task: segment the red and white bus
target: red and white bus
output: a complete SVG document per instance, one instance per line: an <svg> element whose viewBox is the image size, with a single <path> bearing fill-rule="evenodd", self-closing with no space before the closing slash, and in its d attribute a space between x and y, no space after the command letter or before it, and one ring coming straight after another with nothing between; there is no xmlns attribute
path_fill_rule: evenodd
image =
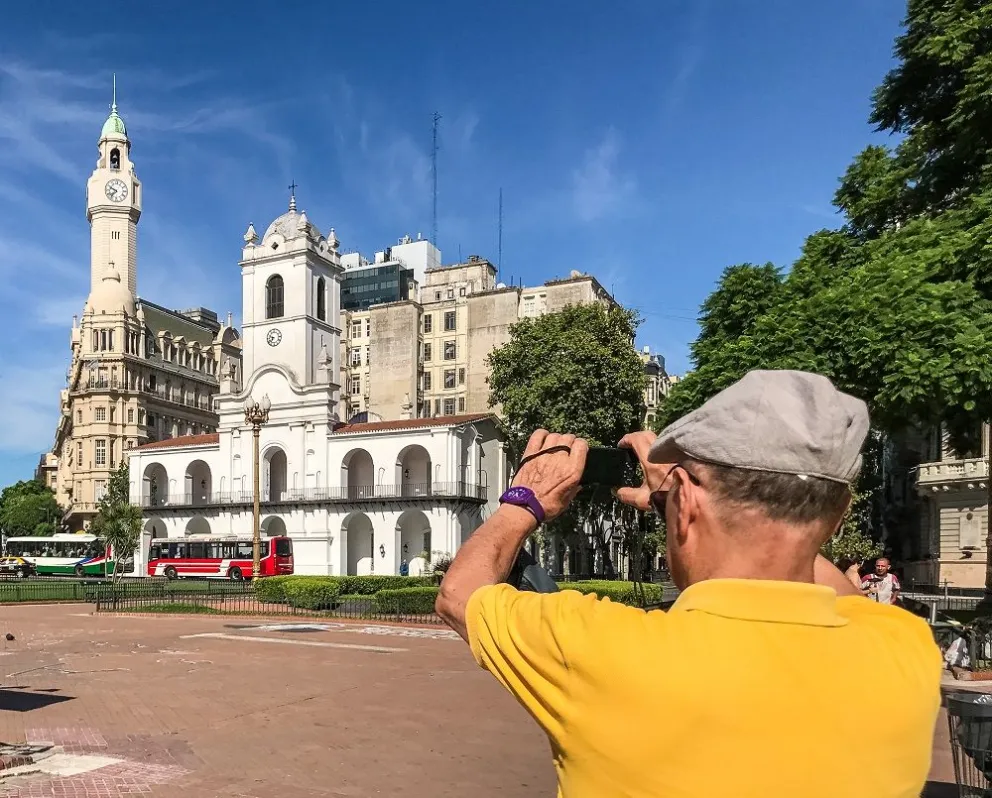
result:
<svg viewBox="0 0 992 798"><path fill-rule="evenodd" d="M253 568L253 543L251 537L210 535L206 536L191 535L177 538L156 538L151 542L147 571L149 576L164 576L170 579L182 577L225 578L237 581L251 577ZM292 540L288 537L262 538L260 556L260 576L288 575L294 572Z"/></svg>

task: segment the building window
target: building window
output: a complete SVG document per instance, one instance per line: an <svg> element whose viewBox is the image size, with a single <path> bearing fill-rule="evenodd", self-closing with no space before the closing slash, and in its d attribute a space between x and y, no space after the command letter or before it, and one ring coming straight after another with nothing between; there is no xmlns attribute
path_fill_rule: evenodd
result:
<svg viewBox="0 0 992 798"><path fill-rule="evenodd" d="M355 376L351 378L351 394L361 394L361 382L359 376Z"/></svg>
<svg viewBox="0 0 992 798"><path fill-rule="evenodd" d="M428 314L423 317L423 329L425 333L432 333L432 315Z"/></svg>
<svg viewBox="0 0 992 798"><path fill-rule="evenodd" d="M465 368L458 368L458 384L462 386L465 382L465 375L466 371Z"/></svg>
<svg viewBox="0 0 992 798"><path fill-rule="evenodd" d="M265 317L268 319L279 318L284 315L284 282L282 277L278 275L272 275L266 283L265 294Z"/></svg>
<svg viewBox="0 0 992 798"><path fill-rule="evenodd" d="M133 408L129 408L127 412L127 419L128 423L133 423L134 421L134 410Z"/></svg>
<svg viewBox="0 0 992 798"><path fill-rule="evenodd" d="M77 421L78 423L82 423L83 417L83 411L79 408L77 411Z"/></svg>
<svg viewBox="0 0 992 798"><path fill-rule="evenodd" d="M83 462L83 442L79 441L77 444L77 465L82 468Z"/></svg>
<svg viewBox="0 0 992 798"><path fill-rule="evenodd" d="M138 423L140 424L144 424L145 422L145 411L143 410L139 410L138 415Z"/></svg>
<svg viewBox="0 0 992 798"><path fill-rule="evenodd" d="M466 294L466 288L462 286L459 290L459 296L463 298Z"/></svg>
<svg viewBox="0 0 992 798"><path fill-rule="evenodd" d="M351 366L361 366L361 349L358 347L351 348L350 359Z"/></svg>
<svg viewBox="0 0 992 798"><path fill-rule="evenodd" d="M95 408L95 421L106 421L106 408L102 407L97 407L99 408Z"/></svg>
<svg viewBox="0 0 992 798"><path fill-rule="evenodd" d="M365 319L365 337L371 337L371 320L370 316Z"/></svg>
<svg viewBox="0 0 992 798"><path fill-rule="evenodd" d="M97 502L101 501L104 497L106 493L106 481L102 480L97 480L94 484L94 500Z"/></svg>
<svg viewBox="0 0 992 798"><path fill-rule="evenodd" d="M135 446L135 441L133 440L128 440L127 443L127 448L132 450Z"/></svg>
<svg viewBox="0 0 992 798"><path fill-rule="evenodd" d="M435 299L436 301L440 301L442 296L440 291L436 291L435 294Z"/></svg>
<svg viewBox="0 0 992 798"><path fill-rule="evenodd" d="M317 318L322 321L326 320L326 306L325 281L323 277L319 277L317 283L316 312Z"/></svg>
<svg viewBox="0 0 992 798"><path fill-rule="evenodd" d="M106 467L107 455L106 440L95 440L95 467Z"/></svg>
<svg viewBox="0 0 992 798"><path fill-rule="evenodd" d="M366 344L365 349L365 365L370 365L371 361L370 346Z"/></svg>
<svg viewBox="0 0 992 798"><path fill-rule="evenodd" d="M115 170L120 170L120 150L114 146L110 153L110 169Z"/></svg>
<svg viewBox="0 0 992 798"><path fill-rule="evenodd" d="M432 375L429 371L423 373L423 386L425 391L430 391L432 387Z"/></svg>
<svg viewBox="0 0 992 798"><path fill-rule="evenodd" d="M423 343L423 358L425 362L430 362L432 359L432 343Z"/></svg>
<svg viewBox="0 0 992 798"><path fill-rule="evenodd" d="M351 323L351 338L356 339L361 337L361 320L356 320Z"/></svg>
<svg viewBox="0 0 992 798"><path fill-rule="evenodd" d="M456 311L450 311L444 313L444 331L452 331L456 329Z"/></svg>
<svg viewBox="0 0 992 798"><path fill-rule="evenodd" d="M112 231L112 240L120 240L120 231Z"/></svg>
<svg viewBox="0 0 992 798"><path fill-rule="evenodd" d="M441 412L441 399L434 399L434 416L439 416Z"/></svg>
<svg viewBox="0 0 992 798"><path fill-rule="evenodd" d="M453 299L454 297L454 289L450 287L447 291L447 298L449 299Z"/></svg>
<svg viewBox="0 0 992 798"><path fill-rule="evenodd" d="M449 416L454 414L455 403L455 399L444 399L444 415Z"/></svg>
<svg viewBox="0 0 992 798"><path fill-rule="evenodd" d="M456 354L457 350L455 341L444 341L444 360L452 360L456 359Z"/></svg>
<svg viewBox="0 0 992 798"><path fill-rule="evenodd" d="M458 412L465 412L465 397L459 397L458 402Z"/></svg>
<svg viewBox="0 0 992 798"><path fill-rule="evenodd" d="M109 421L114 424L115 418L115 409L112 405L109 409Z"/></svg>
<svg viewBox="0 0 992 798"><path fill-rule="evenodd" d="M446 389L455 388L455 377L456 373L454 369L449 369L444 371L444 388Z"/></svg>

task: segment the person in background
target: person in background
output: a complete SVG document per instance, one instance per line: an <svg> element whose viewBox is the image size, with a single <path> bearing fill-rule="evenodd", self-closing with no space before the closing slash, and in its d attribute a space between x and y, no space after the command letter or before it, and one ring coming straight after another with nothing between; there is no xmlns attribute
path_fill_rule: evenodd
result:
<svg viewBox="0 0 992 798"><path fill-rule="evenodd" d="M577 494L589 446L573 435L535 431L500 508L462 545L439 589L436 611L469 645L475 660L512 693L549 737L561 798L682 798L798 796L805 798L851 798L861 794L864 773L873 773L872 798L919 798L928 774L934 728L940 705L941 657L926 622L901 609L866 601L850 580L817 552L840 525L851 500L850 486L859 473L869 421L865 403L840 392L823 376L793 371L754 371L663 431L632 433L620 443L636 452L645 479L641 487L619 489L619 500L666 518L668 568L681 593L671 610L649 612L569 590L546 594L522 592L504 583L523 544L542 524L562 514ZM862 735L849 708L875 702L881 689L886 693L886 721ZM873 651L869 659L851 652Z"/></svg>
<svg viewBox="0 0 992 798"><path fill-rule="evenodd" d="M841 557L837 564L838 568L859 591L863 591L862 579L860 571L864 564L864 561L858 558L848 557Z"/></svg>
<svg viewBox="0 0 992 798"><path fill-rule="evenodd" d="M862 589L866 591L869 598L881 604L896 604L901 590L901 585L895 574L890 571L891 565L888 558L883 557L876 560L874 572L866 575L862 581Z"/></svg>

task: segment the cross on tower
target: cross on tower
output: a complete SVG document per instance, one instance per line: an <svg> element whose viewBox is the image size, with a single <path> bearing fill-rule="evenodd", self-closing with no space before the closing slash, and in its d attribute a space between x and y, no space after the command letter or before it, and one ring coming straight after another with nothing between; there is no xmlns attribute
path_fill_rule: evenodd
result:
<svg viewBox="0 0 992 798"><path fill-rule="evenodd" d="M288 187L290 189L291 193L289 208L289 210L294 211L296 210L296 206L295 189L298 187L294 180Z"/></svg>

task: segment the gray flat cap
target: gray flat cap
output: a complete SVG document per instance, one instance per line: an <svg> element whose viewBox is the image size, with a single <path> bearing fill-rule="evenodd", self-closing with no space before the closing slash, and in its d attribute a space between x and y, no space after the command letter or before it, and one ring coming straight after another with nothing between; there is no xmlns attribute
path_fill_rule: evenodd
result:
<svg viewBox="0 0 992 798"><path fill-rule="evenodd" d="M850 484L858 475L862 462L860 451L869 429L867 406L861 400L837 390L829 379L820 375L798 371L754 370L698 408L665 428L651 447L649 458L652 462L675 462L686 456L704 462L739 468L816 477Z"/></svg>

